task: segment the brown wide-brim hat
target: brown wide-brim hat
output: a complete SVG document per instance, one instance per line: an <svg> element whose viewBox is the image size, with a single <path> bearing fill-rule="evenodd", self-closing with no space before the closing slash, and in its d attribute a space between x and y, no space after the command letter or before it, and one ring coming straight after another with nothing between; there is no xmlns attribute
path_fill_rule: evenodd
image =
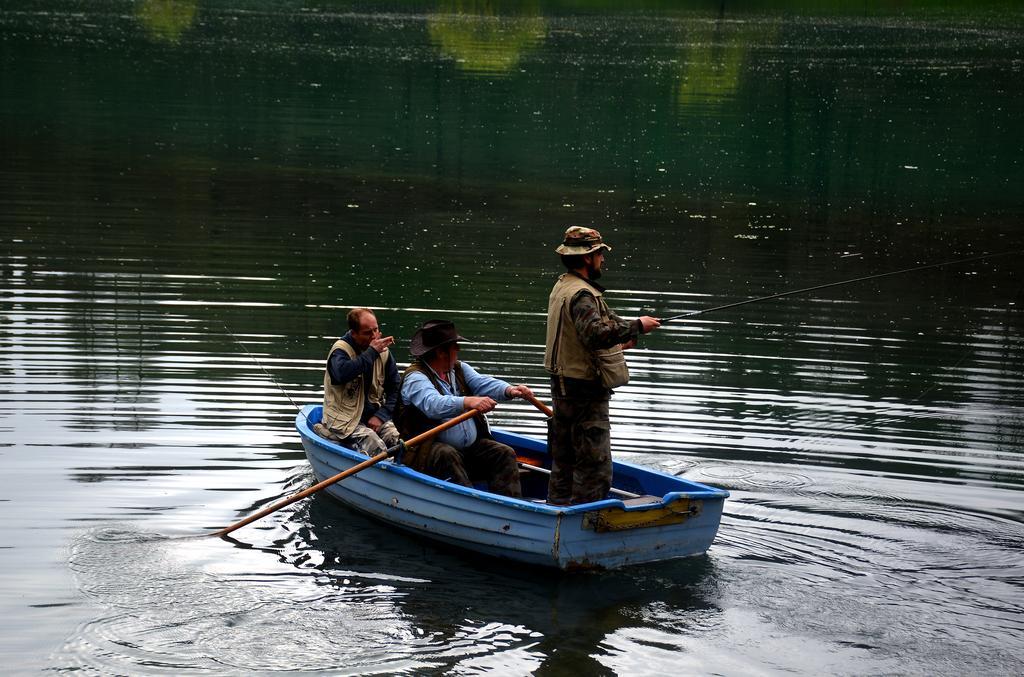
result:
<svg viewBox="0 0 1024 677"><path fill-rule="evenodd" d="M410 341L409 351L415 357L420 357L434 349L447 344L468 340L458 334L453 322L445 319L433 319L425 322L417 329Z"/></svg>
<svg viewBox="0 0 1024 677"><path fill-rule="evenodd" d="M611 251L611 247L604 243L600 233L596 229L574 226L566 230L562 244L554 250L561 255L585 255L600 249Z"/></svg>

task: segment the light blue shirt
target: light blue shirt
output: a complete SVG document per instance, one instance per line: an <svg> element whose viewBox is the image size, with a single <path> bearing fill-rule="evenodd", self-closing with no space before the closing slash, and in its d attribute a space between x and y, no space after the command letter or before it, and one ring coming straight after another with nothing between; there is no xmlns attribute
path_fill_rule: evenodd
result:
<svg viewBox="0 0 1024 677"><path fill-rule="evenodd" d="M401 396L403 404L410 404L420 410L428 418L443 422L455 417L465 411L464 396L459 392L453 369L447 373L447 382L438 378L440 386L444 391L443 396L432 384L426 374L414 372L407 376L401 388ZM501 380L479 374L466 362L460 361L467 386L474 396L486 396L498 401L507 401L506 390L511 385ZM440 433L436 439L460 450L470 447L477 439L477 430L474 418L470 418ZM436 374L428 365L423 364L424 368Z"/></svg>

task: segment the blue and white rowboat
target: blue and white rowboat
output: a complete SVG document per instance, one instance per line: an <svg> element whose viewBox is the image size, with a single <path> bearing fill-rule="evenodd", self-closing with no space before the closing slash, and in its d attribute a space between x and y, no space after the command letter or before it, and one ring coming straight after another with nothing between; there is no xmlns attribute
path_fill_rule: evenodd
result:
<svg viewBox="0 0 1024 677"><path fill-rule="evenodd" d="M633 464L615 461L612 498L574 506L555 506L544 503L550 462L545 442L497 429L491 431L496 439L514 448L523 462L523 499L510 498L440 480L387 459L325 489L342 503L403 530L475 552L506 559L567 570L612 568L704 554L715 538L728 492ZM321 418L322 406L306 405L294 420L317 481L322 481L368 459L364 455L319 436L311 429Z"/></svg>

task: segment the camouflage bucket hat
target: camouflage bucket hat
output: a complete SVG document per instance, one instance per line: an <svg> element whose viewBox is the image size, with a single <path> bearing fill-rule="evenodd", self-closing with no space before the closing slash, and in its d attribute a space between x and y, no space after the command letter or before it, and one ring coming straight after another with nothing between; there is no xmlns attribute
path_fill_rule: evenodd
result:
<svg viewBox="0 0 1024 677"><path fill-rule="evenodd" d="M573 226L566 230L563 242L555 251L562 255L581 255L588 254L602 248L610 252L612 248L603 242L601 235L597 230L578 226Z"/></svg>

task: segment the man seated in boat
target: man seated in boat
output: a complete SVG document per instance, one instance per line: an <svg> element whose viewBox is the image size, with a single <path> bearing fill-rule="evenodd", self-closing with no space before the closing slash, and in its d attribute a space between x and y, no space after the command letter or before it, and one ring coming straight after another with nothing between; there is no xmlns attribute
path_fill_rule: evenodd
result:
<svg viewBox="0 0 1024 677"><path fill-rule="evenodd" d="M424 473L465 486L472 486L474 481L486 481L491 492L507 496L521 497L521 489L516 455L512 448L493 439L483 414L492 410L497 402L519 397L534 397L532 392L526 385L512 385L504 381L480 374L467 363L459 360L459 341L465 341L450 320L428 320L416 331L410 342L410 352L414 359L402 377L399 428L404 439L409 439L473 408L481 414L441 432L438 436L406 451L402 460L407 465Z"/></svg>
<svg viewBox="0 0 1024 677"><path fill-rule="evenodd" d="M367 308L354 308L347 315L349 331L333 344L329 352L324 375L324 399L322 421L313 427L317 434L369 455L375 455L398 443L400 435L392 418L398 399L400 380L396 363L388 348L394 341L393 336L382 336L375 314Z"/></svg>

